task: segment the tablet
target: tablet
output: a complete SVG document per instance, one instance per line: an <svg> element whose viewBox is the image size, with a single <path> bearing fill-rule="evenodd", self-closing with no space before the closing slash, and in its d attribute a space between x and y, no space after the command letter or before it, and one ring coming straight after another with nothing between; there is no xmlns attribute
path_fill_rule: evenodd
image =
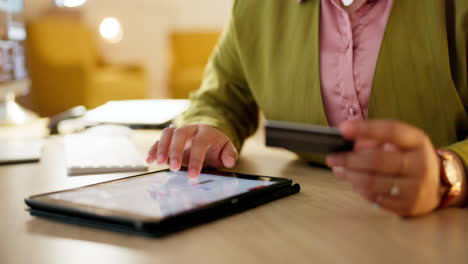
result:
<svg viewBox="0 0 468 264"><path fill-rule="evenodd" d="M276 199L298 192L300 187L289 179L214 171L203 171L197 179L190 179L186 170L175 172L164 170L67 190L37 195L28 198L24 201L30 208L30 214L73 223L114 230L153 236L161 236L194 225L245 210Z"/></svg>
<svg viewBox="0 0 468 264"><path fill-rule="evenodd" d="M279 147L298 152L307 152L324 154L328 154L334 152L340 152L351 151L354 147L354 142L349 140L345 139L337 128L315 125L268 120L265 127L266 133L266 146Z"/></svg>

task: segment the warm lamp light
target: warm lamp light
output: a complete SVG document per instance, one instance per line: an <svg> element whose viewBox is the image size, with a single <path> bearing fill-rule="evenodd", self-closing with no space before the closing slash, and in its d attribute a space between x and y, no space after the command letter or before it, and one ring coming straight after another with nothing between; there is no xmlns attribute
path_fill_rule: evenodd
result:
<svg viewBox="0 0 468 264"><path fill-rule="evenodd" d="M100 22L99 30L102 37L108 41L114 43L118 42L122 39L123 35L122 29L120 23L116 18L112 17L108 17L104 19L103 19L101 23Z"/></svg>
<svg viewBox="0 0 468 264"><path fill-rule="evenodd" d="M80 6L84 4L87 0L55 0L56 5L59 6L63 6L71 8Z"/></svg>

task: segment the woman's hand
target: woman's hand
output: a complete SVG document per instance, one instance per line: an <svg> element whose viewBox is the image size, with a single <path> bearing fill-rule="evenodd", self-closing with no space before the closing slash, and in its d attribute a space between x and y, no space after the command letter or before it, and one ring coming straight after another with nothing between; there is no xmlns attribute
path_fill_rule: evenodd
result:
<svg viewBox="0 0 468 264"><path fill-rule="evenodd" d="M238 157L238 153L229 138L216 128L206 125L187 125L179 128L169 127L163 130L161 138L151 148L148 154L147 162L152 164L157 158L157 163L160 165L168 162L172 171L177 171L183 166L188 166L189 177L197 177L204 166L219 168L225 167L232 168L235 164Z"/></svg>
<svg viewBox="0 0 468 264"><path fill-rule="evenodd" d="M382 207L395 212L403 216L411 216L424 214L433 211L440 203L440 162L435 150L428 136L420 129L398 121L376 120L378 121L353 121L345 122L340 128L344 137L355 141L355 148L353 152L332 154L327 157L327 162L337 176L350 182L358 193L370 201L376 203Z"/></svg>

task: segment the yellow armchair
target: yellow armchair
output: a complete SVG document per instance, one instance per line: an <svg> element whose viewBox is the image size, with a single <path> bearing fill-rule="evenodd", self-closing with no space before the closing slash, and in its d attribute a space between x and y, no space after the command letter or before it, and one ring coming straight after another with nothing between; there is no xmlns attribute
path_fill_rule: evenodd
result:
<svg viewBox="0 0 468 264"><path fill-rule="evenodd" d="M78 105L84 105L90 109L103 104L110 100L146 99L148 94L147 90L148 82L144 68L140 66L116 66L103 63L93 43L93 35L89 28L77 18L60 15L48 15L30 21L27 25L28 37L26 43L27 64L32 85L30 94L32 107L35 111L44 116L52 115Z"/></svg>
<svg viewBox="0 0 468 264"><path fill-rule="evenodd" d="M220 32L174 32L170 34L171 64L169 76L169 89L172 98L183 99L187 98L192 91L197 90L200 86L203 75L204 69L220 35Z"/></svg>

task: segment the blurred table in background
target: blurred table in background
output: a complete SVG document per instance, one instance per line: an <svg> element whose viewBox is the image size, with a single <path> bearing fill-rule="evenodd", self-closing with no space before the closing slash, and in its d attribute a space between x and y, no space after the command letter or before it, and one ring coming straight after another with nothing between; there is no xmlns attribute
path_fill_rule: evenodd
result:
<svg viewBox="0 0 468 264"><path fill-rule="evenodd" d="M61 136L48 137L41 162L21 165L0 166L0 206L2 216L0 222L0 264L21 263L49 264L58 263L202 263L392 263L466 263L468 259L468 210L450 209L419 218L403 219L390 213L375 209L353 192L348 184L332 175L329 170L312 167L296 159L295 155L286 151L264 147L262 130L247 142L235 171L246 173L288 177L301 184L302 189L300 193L245 212L186 230L161 239L146 238L88 228L31 217L25 209L24 198L31 195L90 184L132 175L127 173L81 176L67 176L64 162ZM136 130L132 138L143 154L159 136L159 130ZM18 126L18 130L0 128L0 138L43 130L37 123L35 128ZM152 165L151 170L163 168Z"/></svg>

